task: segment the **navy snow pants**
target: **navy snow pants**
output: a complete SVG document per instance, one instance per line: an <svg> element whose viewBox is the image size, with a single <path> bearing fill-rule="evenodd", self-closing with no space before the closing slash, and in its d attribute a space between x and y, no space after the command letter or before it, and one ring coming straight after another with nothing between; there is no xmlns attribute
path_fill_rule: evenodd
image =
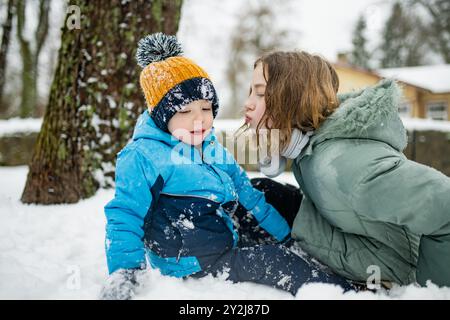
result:
<svg viewBox="0 0 450 320"><path fill-rule="evenodd" d="M239 241L238 246L226 252L212 263L196 274L191 275L191 277L198 278L211 274L215 276L222 273L227 274L227 280L234 282L252 282L266 285L287 291L294 295L303 284L316 282L340 285L346 291L356 289L353 285L344 278L327 270L305 254L297 255L284 245L277 244L275 239L264 230L258 226L255 218L239 205L233 218L237 220L239 235ZM265 193L266 201L276 208L291 226L301 204L301 195L298 188L290 185L285 185L266 178L251 179L253 186Z"/></svg>

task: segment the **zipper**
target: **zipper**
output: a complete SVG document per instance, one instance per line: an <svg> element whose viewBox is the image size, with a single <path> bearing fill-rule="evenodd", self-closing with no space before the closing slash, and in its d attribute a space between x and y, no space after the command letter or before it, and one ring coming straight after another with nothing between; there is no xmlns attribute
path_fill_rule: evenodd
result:
<svg viewBox="0 0 450 320"><path fill-rule="evenodd" d="M194 195L190 195L188 194L186 195L172 194L164 192L160 192L160 194L163 194L171 196L179 197L183 197L187 196L192 197L204 199L211 201L220 205L222 203L221 202L213 200L213 199L206 197ZM202 153L201 151L200 157L202 161L201 165L204 165L211 169L209 171L213 171L217 178L222 182L223 182L221 176L214 168L211 164L207 163L205 163L203 158L204 152L203 152L204 147L202 145ZM212 145L215 143L212 139L210 142L209 140L209 144ZM200 153L194 146L191 147L195 149L194 153L195 152L199 152Z"/></svg>
<svg viewBox="0 0 450 320"><path fill-rule="evenodd" d="M185 195L173 194L165 192L160 192L160 194L171 196L178 197L192 197L204 199L217 203L217 204L221 204L221 202L213 200L213 199L207 197L195 195L188 195L190 194Z"/></svg>

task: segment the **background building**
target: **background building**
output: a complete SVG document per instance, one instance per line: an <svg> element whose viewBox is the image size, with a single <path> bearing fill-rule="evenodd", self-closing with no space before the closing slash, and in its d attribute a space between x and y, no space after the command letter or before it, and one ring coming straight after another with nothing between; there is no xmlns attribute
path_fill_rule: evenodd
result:
<svg viewBox="0 0 450 320"><path fill-rule="evenodd" d="M393 68L373 70L369 70L353 66L347 63L341 58L338 62L334 64L340 80L340 85L339 92L347 92L359 89L375 84L383 78L393 78L399 81L403 87L404 99L399 108L400 115L404 118L419 118L450 121L450 114L449 110L450 100L450 64L412 67Z"/></svg>

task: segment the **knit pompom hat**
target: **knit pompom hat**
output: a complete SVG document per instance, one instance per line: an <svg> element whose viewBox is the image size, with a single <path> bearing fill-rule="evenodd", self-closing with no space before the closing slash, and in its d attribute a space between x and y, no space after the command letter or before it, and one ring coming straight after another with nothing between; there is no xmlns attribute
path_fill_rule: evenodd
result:
<svg viewBox="0 0 450 320"><path fill-rule="evenodd" d="M214 87L207 73L199 66L189 59L182 56L182 48L175 36L172 36L161 33L155 33L142 38L139 42L136 57L138 63L143 69L140 75L140 84L146 99L147 105L152 118L157 126L162 130L167 131L168 123L175 113L181 110L188 104L194 101L203 99L211 102L212 106L213 116L216 117L218 110L218 98Z"/></svg>

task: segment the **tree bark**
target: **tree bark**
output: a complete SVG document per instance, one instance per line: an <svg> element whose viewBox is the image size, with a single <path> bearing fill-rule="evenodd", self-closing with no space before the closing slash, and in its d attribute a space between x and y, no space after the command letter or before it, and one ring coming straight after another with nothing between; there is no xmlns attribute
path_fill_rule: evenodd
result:
<svg viewBox="0 0 450 320"><path fill-rule="evenodd" d="M132 1L114 0L78 0L70 3L79 7L81 14L81 29L70 30L65 24L62 31L62 43L59 53L59 60L42 126L30 165L30 169L21 202L46 204L73 203L93 195L99 187L109 187L113 185L116 154L130 139L134 125L139 114L145 110L145 101L139 85L140 68L136 65L135 54L138 40L148 34L161 31L170 34L175 34L178 28L182 0L136 0Z"/></svg>
<svg viewBox="0 0 450 320"><path fill-rule="evenodd" d="M1 43L0 48L0 115L5 114L8 108L3 99L4 88L6 76L6 69L7 55L10 42L10 38L12 26L13 13L14 7L14 0L8 0L7 7L7 14L6 19L2 27L3 31Z"/></svg>
<svg viewBox="0 0 450 320"><path fill-rule="evenodd" d="M22 71L21 76L22 88L21 92L20 115L22 117L27 117L33 108L33 101L36 101L36 93L35 76L33 72L33 57L29 41L25 39L24 35L25 21L25 16L26 0L17 0L17 32L20 48L20 52L22 63Z"/></svg>

